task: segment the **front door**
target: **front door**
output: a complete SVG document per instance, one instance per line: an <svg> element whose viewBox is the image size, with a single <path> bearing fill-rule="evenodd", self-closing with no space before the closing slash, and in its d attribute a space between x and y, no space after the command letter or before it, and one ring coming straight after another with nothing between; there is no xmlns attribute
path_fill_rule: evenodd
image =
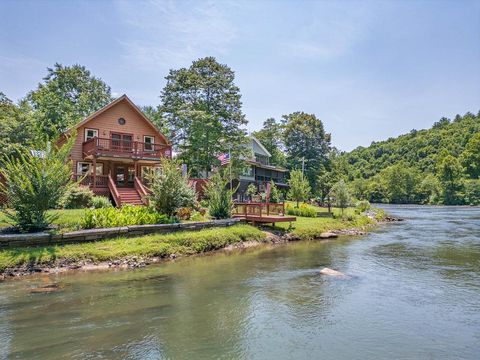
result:
<svg viewBox="0 0 480 360"><path fill-rule="evenodd" d="M118 187L134 187L134 183L135 171L133 166L132 166L121 164L117 165L115 165L115 175L114 179Z"/></svg>

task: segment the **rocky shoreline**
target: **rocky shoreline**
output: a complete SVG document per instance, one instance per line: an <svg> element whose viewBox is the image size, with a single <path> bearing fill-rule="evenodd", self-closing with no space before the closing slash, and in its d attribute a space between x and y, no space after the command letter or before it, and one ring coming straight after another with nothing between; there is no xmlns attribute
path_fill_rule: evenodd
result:
<svg viewBox="0 0 480 360"><path fill-rule="evenodd" d="M120 269L131 269L142 268L151 264L174 260L180 256L176 254L172 254L167 257L151 257L131 256L106 262L95 262L86 260L78 261L64 259L53 264L24 264L20 266L5 269L0 275L0 280L13 279L38 274L45 274L43 275L83 271L102 271ZM266 235L266 241L246 241L229 245L219 250L211 251L230 251L238 249L244 249L268 244L273 245L282 244L302 240L293 233L283 233L279 230L277 231L270 229L268 231L264 231ZM368 228L358 228L335 230L321 233L317 238L317 240L333 239L342 236L360 236L368 233ZM389 218L381 222L376 223L379 224L383 222L400 221L399 219ZM55 289L45 288L45 292L55 291ZM36 292L42 292L42 289L37 289Z"/></svg>

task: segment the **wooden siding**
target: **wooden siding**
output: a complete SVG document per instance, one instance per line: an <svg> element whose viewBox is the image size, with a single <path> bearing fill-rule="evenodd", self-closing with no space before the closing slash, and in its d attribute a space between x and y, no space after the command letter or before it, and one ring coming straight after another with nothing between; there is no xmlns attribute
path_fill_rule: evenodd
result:
<svg viewBox="0 0 480 360"><path fill-rule="evenodd" d="M85 129L98 129L98 137L105 137L109 138L112 132L124 133L133 135L133 140L143 142L144 136L153 136L155 144L165 144L165 142L158 133L156 129L150 124L130 105L126 99L124 99L93 118L86 123L77 128L77 136L71 152L71 158L73 162L72 169L75 174L76 170L76 163L84 160L82 145L85 139ZM121 125L117 122L120 117L126 120L125 125ZM108 169L104 165L104 174L107 174Z"/></svg>

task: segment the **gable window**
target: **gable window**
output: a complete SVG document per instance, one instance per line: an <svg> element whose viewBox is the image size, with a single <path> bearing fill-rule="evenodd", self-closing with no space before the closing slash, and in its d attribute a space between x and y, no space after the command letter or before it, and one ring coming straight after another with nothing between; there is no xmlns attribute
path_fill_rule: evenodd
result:
<svg viewBox="0 0 480 360"><path fill-rule="evenodd" d="M85 141L87 141L95 137L98 137L98 129L87 129L89 128L85 129Z"/></svg>
<svg viewBox="0 0 480 360"><path fill-rule="evenodd" d="M154 137L152 136L144 136L144 147L145 151L153 151L154 149Z"/></svg>
<svg viewBox="0 0 480 360"><path fill-rule="evenodd" d="M92 163L84 162L77 162L77 174L81 175L85 175L89 174L89 175L93 174L93 165ZM103 163L97 163L96 166L96 175L103 175Z"/></svg>

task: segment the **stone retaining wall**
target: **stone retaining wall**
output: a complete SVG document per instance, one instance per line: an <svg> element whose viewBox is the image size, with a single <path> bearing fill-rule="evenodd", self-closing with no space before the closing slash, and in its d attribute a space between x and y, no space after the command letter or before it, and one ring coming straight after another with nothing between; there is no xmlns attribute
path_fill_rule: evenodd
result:
<svg viewBox="0 0 480 360"><path fill-rule="evenodd" d="M51 234L46 232L26 234L10 234L0 235L0 249L31 246L60 245L62 244L87 242L123 236L125 237L138 236L155 233L163 233L187 230L199 230L212 227L226 227L231 226L239 222L239 219L227 219L223 220L216 220L205 222L198 222L170 224L138 225L112 228L103 228L75 231L62 234Z"/></svg>

